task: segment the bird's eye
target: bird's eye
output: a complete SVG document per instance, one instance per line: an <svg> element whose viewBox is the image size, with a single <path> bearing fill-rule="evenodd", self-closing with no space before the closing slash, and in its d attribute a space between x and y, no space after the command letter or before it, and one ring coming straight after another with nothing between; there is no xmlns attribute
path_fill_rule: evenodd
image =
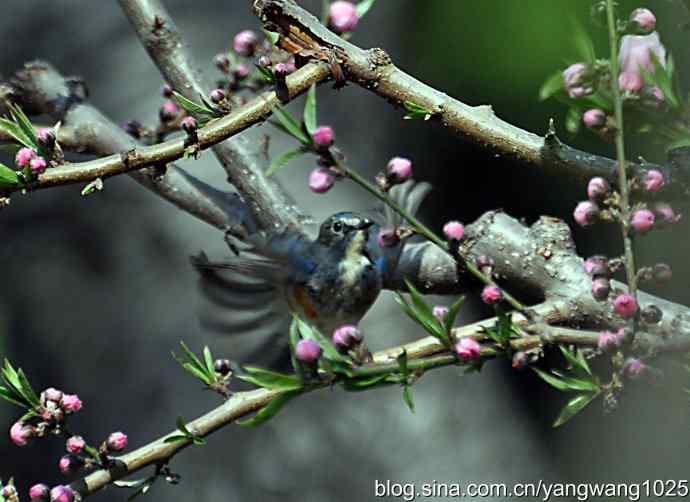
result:
<svg viewBox="0 0 690 502"><path fill-rule="evenodd" d="M342 222L338 221L337 221L332 224L332 228L334 232L338 233L342 232L343 228L343 226Z"/></svg>

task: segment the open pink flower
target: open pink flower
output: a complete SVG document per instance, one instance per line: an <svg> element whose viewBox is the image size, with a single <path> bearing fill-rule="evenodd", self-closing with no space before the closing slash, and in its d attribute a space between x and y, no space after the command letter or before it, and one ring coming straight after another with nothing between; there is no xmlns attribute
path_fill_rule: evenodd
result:
<svg viewBox="0 0 690 502"><path fill-rule="evenodd" d="M480 357L481 347L479 343L472 338L468 337L463 337L455 346L456 352L459 358L465 361L469 361L474 360Z"/></svg>

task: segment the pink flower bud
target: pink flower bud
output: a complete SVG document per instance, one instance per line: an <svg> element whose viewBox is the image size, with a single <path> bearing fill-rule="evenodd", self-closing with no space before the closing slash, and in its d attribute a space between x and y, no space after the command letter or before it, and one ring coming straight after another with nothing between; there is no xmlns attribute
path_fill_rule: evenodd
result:
<svg viewBox="0 0 690 502"><path fill-rule="evenodd" d="M274 67L274 74L277 76L285 77L287 75L291 73L290 69L287 64L283 62L278 62Z"/></svg>
<svg viewBox="0 0 690 502"><path fill-rule="evenodd" d="M13 424L10 430L10 437L12 441L16 445L21 447L26 445L29 438L33 436L33 428L19 421Z"/></svg>
<svg viewBox="0 0 690 502"><path fill-rule="evenodd" d="M681 220L681 215L676 215L673 209L670 205L663 203L658 203L653 206L652 209L656 217L660 219L662 224L674 224Z"/></svg>
<svg viewBox="0 0 690 502"><path fill-rule="evenodd" d="M357 26L359 18L356 7L352 2L339 0L334 2L330 5L329 16L329 26L333 28L336 32L341 33L354 30L353 29Z"/></svg>
<svg viewBox="0 0 690 502"><path fill-rule="evenodd" d="M52 401L56 403L60 402L63 396L62 391L54 388L48 388L43 391L41 398L42 403L45 404L46 401Z"/></svg>
<svg viewBox="0 0 690 502"><path fill-rule="evenodd" d="M631 219L631 225L635 232L641 234L648 232L653 226L655 221L655 217L653 212L647 209L640 209L633 212Z"/></svg>
<svg viewBox="0 0 690 502"><path fill-rule="evenodd" d="M58 463L59 470L64 474L68 474L77 470L79 466L75 458L67 455L61 457Z"/></svg>
<svg viewBox="0 0 690 502"><path fill-rule="evenodd" d="M606 124L606 113L600 109L596 108L594 109L590 109L584 112L582 119L585 126L590 129L596 129L601 127Z"/></svg>
<svg viewBox="0 0 690 502"><path fill-rule="evenodd" d="M440 306L436 305L438 306L434 306L432 312L434 317L440 321L441 322L443 322L446 316L448 315L449 311L448 307L444 306Z"/></svg>
<svg viewBox="0 0 690 502"><path fill-rule="evenodd" d="M53 487L50 491L50 502L74 502L74 492L69 486L65 485L60 485Z"/></svg>
<svg viewBox="0 0 690 502"><path fill-rule="evenodd" d="M638 308L636 301L632 295L625 293L627 294L622 294L616 297L614 301L614 311L620 316L625 318L629 318L633 317L636 313Z"/></svg>
<svg viewBox="0 0 690 502"><path fill-rule="evenodd" d="M387 247L391 247L395 246L400 242L400 238L398 234L397 229L393 227L385 227L380 229L377 235L377 243L381 248Z"/></svg>
<svg viewBox="0 0 690 502"><path fill-rule="evenodd" d="M30 162L30 167L32 171L33 172L37 174L42 172L47 168L47 164L46 160L42 157L38 156L40 157L33 158Z"/></svg>
<svg viewBox="0 0 690 502"><path fill-rule="evenodd" d="M598 255L590 257L585 261L584 266L585 272L592 277L596 277L600 276L607 277L610 275L610 271L608 263L608 259L604 256Z"/></svg>
<svg viewBox="0 0 690 502"><path fill-rule="evenodd" d="M106 446L109 452L119 452L125 449L127 445L128 441L128 437L125 433L119 432L114 432L109 435L106 441Z"/></svg>
<svg viewBox="0 0 690 502"><path fill-rule="evenodd" d="M654 86L649 90L651 97L653 97L658 103L656 104L660 104L665 101L665 97L663 92L660 87L656 86Z"/></svg>
<svg viewBox="0 0 690 502"><path fill-rule="evenodd" d="M211 91L210 96L211 101L216 104L222 102L225 98L225 92L221 89L218 88Z"/></svg>
<svg viewBox="0 0 690 502"><path fill-rule="evenodd" d="M389 162L387 166L387 174L388 178L392 183L397 184L404 182L412 176L412 163L409 159L400 157L394 157Z"/></svg>
<svg viewBox="0 0 690 502"><path fill-rule="evenodd" d="M656 24L656 18L654 14L648 9L644 8L638 8L633 10L630 16L630 22L640 31L644 33L650 33L655 30Z"/></svg>
<svg viewBox="0 0 690 502"><path fill-rule="evenodd" d="M621 345L624 337L622 328L616 332L608 331L604 331L600 333L598 341L598 347L601 351L606 352L613 350Z"/></svg>
<svg viewBox="0 0 690 502"><path fill-rule="evenodd" d="M450 221L445 224L443 228L443 232L447 240L452 241L457 241L461 240L464 235L465 230L463 224L457 221Z"/></svg>
<svg viewBox="0 0 690 502"><path fill-rule="evenodd" d="M256 33L251 30L245 30L236 34L233 40L233 48L236 53L243 56L251 56L255 51L258 41Z"/></svg>
<svg viewBox="0 0 690 502"><path fill-rule="evenodd" d="M647 35L626 35L621 38L619 57L619 62L622 73L630 72L635 73L641 78L640 67L652 73L655 72L651 57L653 52L663 67L666 67L666 51L660 40L659 36L657 32L653 32Z"/></svg>
<svg viewBox="0 0 690 502"><path fill-rule="evenodd" d="M82 407L82 402L76 394L66 394L62 396L61 405L64 410L68 412L75 412L79 411Z"/></svg>
<svg viewBox="0 0 690 502"><path fill-rule="evenodd" d="M650 170L646 172L644 182L644 186L646 190L653 193L658 191L662 187L664 186L664 178L663 173L657 170Z"/></svg>
<svg viewBox="0 0 690 502"><path fill-rule="evenodd" d="M165 98L171 98L173 95L173 89L170 85L166 83L161 88L161 95Z"/></svg>
<svg viewBox="0 0 690 502"><path fill-rule="evenodd" d="M170 122L174 120L178 117L179 111L179 107L174 101L168 100L161 105L159 112L159 117L162 122Z"/></svg>
<svg viewBox="0 0 690 502"><path fill-rule="evenodd" d="M313 363L318 360L322 353L322 349L316 341L307 339L301 339L297 344L295 348L295 357L300 361L304 363Z"/></svg>
<svg viewBox="0 0 690 502"><path fill-rule="evenodd" d="M197 130L198 126L197 122L195 118L191 116L186 116L181 122L181 126L184 131L189 134L193 133Z"/></svg>
<svg viewBox="0 0 690 502"><path fill-rule="evenodd" d="M52 149L55 144L56 138L55 134L53 130L49 128L39 128L37 131L37 140L40 145L48 149Z"/></svg>
<svg viewBox="0 0 690 502"><path fill-rule="evenodd" d="M241 63L234 69L234 73L237 78L240 79L246 78L249 74L250 72L249 68L246 64L242 63Z"/></svg>
<svg viewBox="0 0 690 502"><path fill-rule="evenodd" d="M593 93L593 89L589 77L589 73L587 65L583 63L575 63L566 68L563 73L564 81L564 88L569 96L574 99L580 98Z"/></svg>
<svg viewBox="0 0 690 502"><path fill-rule="evenodd" d="M481 295L482 300L485 304L490 305L494 304L496 302L501 299L502 295L501 291L499 287L495 285L488 285L483 288Z"/></svg>
<svg viewBox="0 0 690 502"><path fill-rule="evenodd" d="M68 453L75 454L79 454L83 450L86 445L84 439L80 436L73 436L68 438L66 442L66 449Z"/></svg>
<svg viewBox="0 0 690 502"><path fill-rule="evenodd" d="M297 69L294 56L285 61L286 68L289 75L290 74L296 71Z"/></svg>
<svg viewBox="0 0 690 502"><path fill-rule="evenodd" d="M455 350L459 358L465 361L471 361L476 359L480 357L481 346L477 341L469 337L463 337L455 346Z"/></svg>
<svg viewBox="0 0 690 502"><path fill-rule="evenodd" d="M362 333L355 325L344 325L337 328L333 333L331 341L338 351L342 353L345 353L355 345L362 341Z"/></svg>
<svg viewBox="0 0 690 502"><path fill-rule="evenodd" d="M47 502L50 498L50 488L46 484L40 483L34 485L30 487L29 492L30 499L35 502Z"/></svg>
<svg viewBox="0 0 690 502"><path fill-rule="evenodd" d="M15 158L15 162L17 166L22 167L26 167L30 162L30 161L36 157L36 151L30 148L24 147L17 151Z"/></svg>
<svg viewBox="0 0 690 502"><path fill-rule="evenodd" d="M644 81L640 73L636 71L623 71L619 76L618 82L619 88L623 91L627 91L633 93L638 92L644 86Z"/></svg>
<svg viewBox="0 0 690 502"><path fill-rule="evenodd" d="M598 206L590 201L585 201L578 203L573 213L574 219L579 226L586 227L592 225L596 220L599 214L599 210Z"/></svg>
<svg viewBox="0 0 690 502"><path fill-rule="evenodd" d="M623 366L623 370L625 374L629 377L634 379L639 377L646 371L646 367L639 359L635 358L628 358L625 362Z"/></svg>
<svg viewBox="0 0 690 502"><path fill-rule="evenodd" d="M588 197L592 200L599 200L605 197L609 193L610 189L610 185L604 178L600 177L593 177L589 182L587 187L587 191Z"/></svg>
<svg viewBox="0 0 690 502"><path fill-rule="evenodd" d="M319 147L326 148L331 146L334 140L334 134L333 129L329 126L321 126L316 128L312 136L314 143Z"/></svg>
<svg viewBox="0 0 690 502"><path fill-rule="evenodd" d="M511 363L512 368L517 370L521 370L527 367L529 363L529 357L526 352L522 351L517 351L513 356Z"/></svg>
<svg viewBox="0 0 690 502"><path fill-rule="evenodd" d="M330 168L319 168L313 169L309 176L309 188L316 193L325 193L332 187L336 179Z"/></svg>
<svg viewBox="0 0 690 502"><path fill-rule="evenodd" d="M603 301L607 298L610 292L610 283L607 277L596 277L592 282L591 288L592 294L595 299L599 301Z"/></svg>

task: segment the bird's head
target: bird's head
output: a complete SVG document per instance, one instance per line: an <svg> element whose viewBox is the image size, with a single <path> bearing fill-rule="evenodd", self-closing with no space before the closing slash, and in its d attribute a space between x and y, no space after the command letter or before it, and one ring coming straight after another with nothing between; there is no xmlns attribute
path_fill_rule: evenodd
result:
<svg viewBox="0 0 690 502"><path fill-rule="evenodd" d="M318 240L321 244L329 247L346 249L351 246L356 245L363 247L367 243L369 229L374 225L373 221L361 215L351 212L342 212L332 215L321 224Z"/></svg>

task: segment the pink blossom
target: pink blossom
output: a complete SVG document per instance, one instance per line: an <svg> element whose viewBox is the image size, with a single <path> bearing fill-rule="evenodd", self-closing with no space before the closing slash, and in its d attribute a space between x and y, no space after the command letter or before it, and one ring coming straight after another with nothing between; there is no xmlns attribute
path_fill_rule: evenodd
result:
<svg viewBox="0 0 690 502"><path fill-rule="evenodd" d="M621 294L615 298L614 303L614 311L620 316L625 318L629 318L633 317L636 313L638 308L637 303L634 297L630 294L624 293L626 294Z"/></svg>
<svg viewBox="0 0 690 502"><path fill-rule="evenodd" d="M388 162L387 169L388 177L395 183L401 183L410 178L412 174L412 163L409 159L400 157L394 157Z"/></svg>
<svg viewBox="0 0 690 502"><path fill-rule="evenodd" d="M76 394L66 394L62 396L61 405L64 410L68 412L75 412L79 411L82 407L82 402Z"/></svg>
<svg viewBox="0 0 690 502"><path fill-rule="evenodd" d="M50 502L74 502L74 492L69 486L65 485L59 485L52 488L50 492Z"/></svg>
<svg viewBox="0 0 690 502"><path fill-rule="evenodd" d="M484 303L490 305L496 302L501 299L502 295L501 291L499 287L495 285L487 285L482 289L481 297Z"/></svg>
<svg viewBox="0 0 690 502"><path fill-rule="evenodd" d="M83 450L86 445L85 440L80 436L73 436L68 438L66 442L66 449L69 453L74 454L79 454Z"/></svg>
<svg viewBox="0 0 690 502"><path fill-rule="evenodd" d="M30 499L35 502L40 502L44 501L49 500L50 492L50 488L46 484L40 483L34 485L30 487L29 492Z"/></svg>
<svg viewBox="0 0 690 502"><path fill-rule="evenodd" d="M589 70L587 65L583 63L576 63L571 65L563 71L564 87L569 96L574 99L580 98L593 93L593 89L589 80Z"/></svg>
<svg viewBox="0 0 690 502"><path fill-rule="evenodd" d="M356 344L362 341L362 335L360 330L355 325L343 325L334 330L331 341L336 348L342 353L346 352Z"/></svg>
<svg viewBox="0 0 690 502"><path fill-rule="evenodd" d="M647 209L640 209L633 212L631 219L631 225L635 232L641 234L648 232L653 226L655 221L655 217L653 212Z"/></svg>
<svg viewBox="0 0 690 502"><path fill-rule="evenodd" d="M592 296L597 300L602 301L609 297L608 296L610 292L610 283L608 278L604 277L596 277L592 282L591 288Z"/></svg>
<svg viewBox="0 0 690 502"><path fill-rule="evenodd" d="M210 94L210 98L213 103L219 103L225 99L225 93L222 89L218 88L213 90L212 90Z"/></svg>
<svg viewBox="0 0 690 502"><path fill-rule="evenodd" d="M635 358L628 358L624 363L623 370L628 377L633 378L637 378L642 375L646 371L646 367L639 359Z"/></svg>
<svg viewBox="0 0 690 502"><path fill-rule="evenodd" d="M587 190L587 194L590 199L594 200L598 200L604 197L609 193L610 189L610 185L604 178L600 177L593 177L588 183Z"/></svg>
<svg viewBox="0 0 690 502"><path fill-rule="evenodd" d="M15 157L15 161L16 165L20 167L24 167L28 165L31 160L36 157L37 154L35 150L30 148L24 147L17 151L17 153Z"/></svg>
<svg viewBox="0 0 690 502"><path fill-rule="evenodd" d="M590 257L585 260L584 266L585 272L589 275L593 277L600 276L606 276L610 275L610 272L608 264L608 259L604 256L600 255L596 255Z"/></svg>
<svg viewBox="0 0 690 502"><path fill-rule="evenodd" d="M582 119L585 126L590 129L594 129L599 128L605 125L606 121L606 114L603 110L596 108L590 109L584 112Z"/></svg>
<svg viewBox="0 0 690 502"><path fill-rule="evenodd" d="M42 394L43 402L47 401L51 401L59 403L63 395L62 391L51 387L44 390Z"/></svg>
<svg viewBox="0 0 690 502"><path fill-rule="evenodd" d="M329 126L320 126L315 129L312 135L312 138L315 144L319 147L327 147L331 146L334 140L334 134L333 129Z"/></svg>
<svg viewBox="0 0 690 502"><path fill-rule="evenodd" d="M635 73L641 77L640 67L650 72L654 73L654 67L651 57L652 52L657 58L662 66L666 66L666 51L660 40L659 36L657 32L653 32L647 35L626 35L621 38L619 58L620 69L622 73L629 72Z"/></svg>
<svg viewBox="0 0 690 502"><path fill-rule="evenodd" d="M245 56L252 56L258 42L258 38L255 32L251 30L243 30L235 35L233 42L234 51L240 55Z"/></svg>
<svg viewBox="0 0 690 502"><path fill-rule="evenodd" d="M597 205L589 201L581 201L576 207L573 214L575 222L583 227L589 226L595 222L599 214L599 209Z"/></svg>
<svg viewBox="0 0 690 502"><path fill-rule="evenodd" d="M13 424L10 430L10 437L12 441L18 446L24 446L27 444L27 440L33 435L33 429L30 427L19 421Z"/></svg>
<svg viewBox="0 0 690 502"><path fill-rule="evenodd" d="M615 332L611 331L604 331L600 333L598 341L598 348L603 351L608 351L614 349L618 347L622 344L624 336L623 330L622 328Z"/></svg>
<svg viewBox="0 0 690 502"><path fill-rule="evenodd" d="M124 450L127 445L128 441L127 435L123 433L118 431L110 434L107 439L106 444L109 451L118 452Z"/></svg>
<svg viewBox="0 0 690 502"><path fill-rule="evenodd" d="M447 240L452 240L457 241L461 240L464 235L465 230L463 224L457 221L450 221L445 224L443 228L443 232Z"/></svg>
<svg viewBox="0 0 690 502"><path fill-rule="evenodd" d="M32 172L36 173L40 173L44 171L47 167L47 163L45 159L44 158L39 156L35 158L30 161L30 165Z"/></svg>
<svg viewBox="0 0 690 502"><path fill-rule="evenodd" d="M619 87L622 91L627 91L633 93L638 92L644 86L644 81L641 74L635 71L629 70L630 71L625 71L620 74L618 79Z"/></svg>
<svg viewBox="0 0 690 502"><path fill-rule="evenodd" d="M459 358L465 361L469 361L474 360L480 357L481 350L481 346L477 341L472 338L468 337L463 337L455 346L456 352Z"/></svg>
<svg viewBox="0 0 690 502"><path fill-rule="evenodd" d="M73 467L73 463L70 457L65 455L66 456L61 457L58 463L59 470L64 474L68 474L72 469Z"/></svg>
<svg viewBox="0 0 690 502"><path fill-rule="evenodd" d="M309 178L309 188L316 193L325 193L332 187L336 179L331 169L319 167L311 171Z"/></svg>
<svg viewBox="0 0 690 502"><path fill-rule="evenodd" d="M656 216L661 219L661 223L668 224L672 224L676 223L681 220L681 215L676 215L673 209L670 205L663 203L658 203L653 206L653 211Z"/></svg>
<svg viewBox="0 0 690 502"><path fill-rule="evenodd" d="M250 71L248 66L243 63L241 63L235 68L234 73L239 79L245 78L249 75Z"/></svg>
<svg viewBox="0 0 690 502"><path fill-rule="evenodd" d="M434 306L432 312L434 317L440 321L441 322L443 322L446 316L448 315L449 311L448 307L444 306L436 305L438 306Z"/></svg>
<svg viewBox="0 0 690 502"><path fill-rule="evenodd" d="M351 31L357 26L359 19L356 7L352 2L339 0L334 2L330 5L329 16L329 25L339 33Z"/></svg>
<svg viewBox="0 0 690 502"><path fill-rule="evenodd" d="M649 33L655 30L656 24L656 18L654 14L648 9L644 8L638 8L633 10L630 16L630 22L636 26L639 30L645 33Z"/></svg>
<svg viewBox="0 0 690 502"><path fill-rule="evenodd" d="M295 357L300 361L304 363L313 363L321 357L322 349L316 341L307 339L302 339L296 344L295 353Z"/></svg>
<svg viewBox="0 0 690 502"><path fill-rule="evenodd" d="M653 169L646 172L644 182L644 186L646 190L653 193L658 191L662 187L664 186L664 177L662 172Z"/></svg>

